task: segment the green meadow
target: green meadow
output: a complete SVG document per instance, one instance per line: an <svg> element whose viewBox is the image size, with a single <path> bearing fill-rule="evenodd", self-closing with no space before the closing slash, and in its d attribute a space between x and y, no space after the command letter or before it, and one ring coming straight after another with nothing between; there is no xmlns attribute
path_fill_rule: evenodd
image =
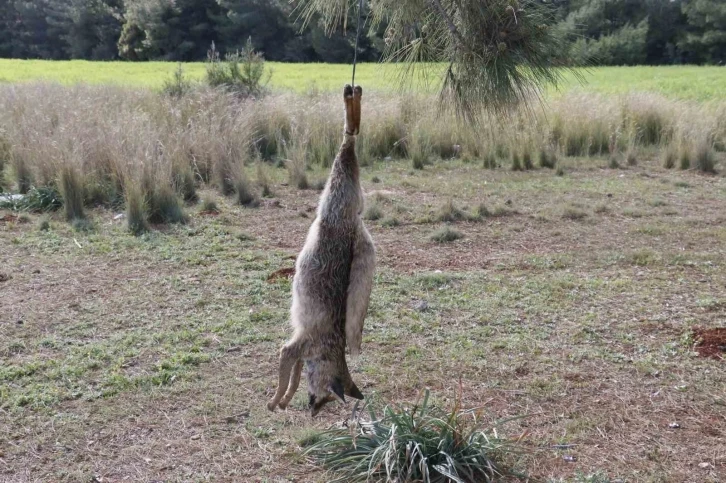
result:
<svg viewBox="0 0 726 483"><path fill-rule="evenodd" d="M632 92L656 92L673 98L703 101L722 99L726 90L726 67L669 66L647 67L601 67L578 70L581 78L566 72L561 91L581 90L606 94L618 94ZM179 64L171 62L149 62L139 63L123 62L55 61L0 59L0 82L52 81L64 84L88 83L93 84L112 84L160 88L165 80L170 77ZM347 64L320 64L316 63L296 64L267 62L272 74L270 85L274 89L304 92L313 89L327 90L336 89L351 79L351 67ZM357 67L356 82L369 88L387 90L396 89L397 66L372 63L363 63ZM205 71L203 62L182 64L185 74L191 79L202 79ZM436 69L421 77L436 81ZM427 89L424 82L414 83L415 89Z"/></svg>

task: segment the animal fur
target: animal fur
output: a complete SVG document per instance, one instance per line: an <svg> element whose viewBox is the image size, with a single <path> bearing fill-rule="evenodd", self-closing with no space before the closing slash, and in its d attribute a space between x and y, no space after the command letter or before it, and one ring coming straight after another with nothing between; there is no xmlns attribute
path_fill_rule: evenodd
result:
<svg viewBox="0 0 726 483"><path fill-rule="evenodd" d="M317 216L309 230L305 244L296 262L291 313L293 336L280 350L279 384L275 395L268 403L267 408L273 411L278 404L283 409L288 405L297 388L304 364L308 385L311 413L314 417L326 403L336 399L345 402L345 395L358 399L364 398L350 376L345 356L346 343L353 356L360 352L364 319L367 311L372 286L375 261L375 254L372 240L361 219L364 201L359 179L359 167L355 152L355 136L359 133L361 88L345 85L344 98L346 111L344 140L335 159L317 210Z"/></svg>

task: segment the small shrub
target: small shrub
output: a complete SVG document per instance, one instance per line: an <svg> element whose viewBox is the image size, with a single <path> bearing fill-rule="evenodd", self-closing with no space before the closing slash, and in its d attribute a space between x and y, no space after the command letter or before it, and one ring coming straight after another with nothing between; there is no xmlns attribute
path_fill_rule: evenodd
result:
<svg viewBox="0 0 726 483"><path fill-rule="evenodd" d="M43 218L39 221L38 228L41 231L49 231L51 226L49 221L47 218Z"/></svg>
<svg viewBox="0 0 726 483"><path fill-rule="evenodd" d="M435 242L440 243L445 243L452 242L459 239L463 238L463 234L447 226L445 226L433 232L430 236L430 239Z"/></svg>
<svg viewBox="0 0 726 483"><path fill-rule="evenodd" d="M380 178L376 177L378 176L374 176L371 178L371 182L374 183L379 183L381 182Z"/></svg>
<svg viewBox="0 0 726 483"><path fill-rule="evenodd" d="M610 169L618 169L620 166L617 156L617 154L612 154L609 159L609 163L608 166Z"/></svg>
<svg viewBox="0 0 726 483"><path fill-rule="evenodd" d="M220 56L213 42L207 54L206 81L211 87L223 87L243 96L258 96L265 93L267 84L272 74L271 71L266 70L264 60L261 54L255 51L251 39L248 38L245 48L240 52L226 55L224 62L220 60Z"/></svg>
<svg viewBox="0 0 726 483"><path fill-rule="evenodd" d="M565 175L565 171L563 167L562 166L558 166L556 172L556 176L562 177Z"/></svg>
<svg viewBox="0 0 726 483"><path fill-rule="evenodd" d="M67 221L86 218L83 207L84 189L82 178L74 167L66 165L61 168L60 177L60 188L63 199L63 204Z"/></svg>
<svg viewBox="0 0 726 483"><path fill-rule="evenodd" d="M715 157L712 145L704 140L697 145L694 155L695 168L704 173L715 173Z"/></svg>
<svg viewBox="0 0 726 483"><path fill-rule="evenodd" d="M313 457L334 474L326 481L337 482L394 481L416 481L424 483L434 483L447 481L488 482L498 479L509 473L500 462L506 454L509 443L498 437L496 432L484 429L476 412L461 409L458 400L450 411L428 405L430 391L426 390L422 404L409 409L388 405L383 408L369 403L367 409L370 419L352 421L353 426L328 430L315 437L308 435L305 441L309 445L303 454Z"/></svg>
<svg viewBox="0 0 726 483"><path fill-rule="evenodd" d="M678 181L674 183L674 186L680 188L690 188L690 184L688 182L682 181Z"/></svg>
<svg viewBox="0 0 726 483"><path fill-rule="evenodd" d="M191 90L192 84L185 76L183 71L182 64L178 62L177 68L170 79L166 79L162 87L162 92L171 97L179 98L187 94Z"/></svg>
<svg viewBox="0 0 726 483"><path fill-rule="evenodd" d="M124 197L125 195L126 215L128 228L131 233L137 236L142 234L148 230L146 210L147 201L143 191L138 183L127 183L125 189Z"/></svg>

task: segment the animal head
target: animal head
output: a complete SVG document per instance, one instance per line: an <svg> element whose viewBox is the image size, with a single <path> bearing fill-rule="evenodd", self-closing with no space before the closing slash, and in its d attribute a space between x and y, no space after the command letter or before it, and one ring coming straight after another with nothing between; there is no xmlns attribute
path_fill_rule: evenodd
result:
<svg viewBox="0 0 726 483"><path fill-rule="evenodd" d="M342 363L330 360L310 360L306 362L306 375L308 383L309 406L313 417L322 409L324 405L336 400L344 404L346 395L361 401L364 397L351 378L343 354Z"/></svg>

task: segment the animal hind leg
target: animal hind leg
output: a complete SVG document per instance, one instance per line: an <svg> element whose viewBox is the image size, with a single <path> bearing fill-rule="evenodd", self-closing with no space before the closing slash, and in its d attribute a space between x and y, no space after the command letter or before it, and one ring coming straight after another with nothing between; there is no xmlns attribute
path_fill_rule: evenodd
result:
<svg viewBox="0 0 726 483"><path fill-rule="evenodd" d="M287 391L279 403L279 407L282 409L286 408L293 397L299 385L300 380L304 362L302 359L298 359L292 371L289 384Z"/></svg>
<svg viewBox="0 0 726 483"><path fill-rule="evenodd" d="M286 391L291 380L291 372L297 361L301 359L302 353L302 345L300 339L293 339L287 343L281 348L280 353L279 378L277 390L273 398L268 402L267 407L270 411L274 411L276 407Z"/></svg>

